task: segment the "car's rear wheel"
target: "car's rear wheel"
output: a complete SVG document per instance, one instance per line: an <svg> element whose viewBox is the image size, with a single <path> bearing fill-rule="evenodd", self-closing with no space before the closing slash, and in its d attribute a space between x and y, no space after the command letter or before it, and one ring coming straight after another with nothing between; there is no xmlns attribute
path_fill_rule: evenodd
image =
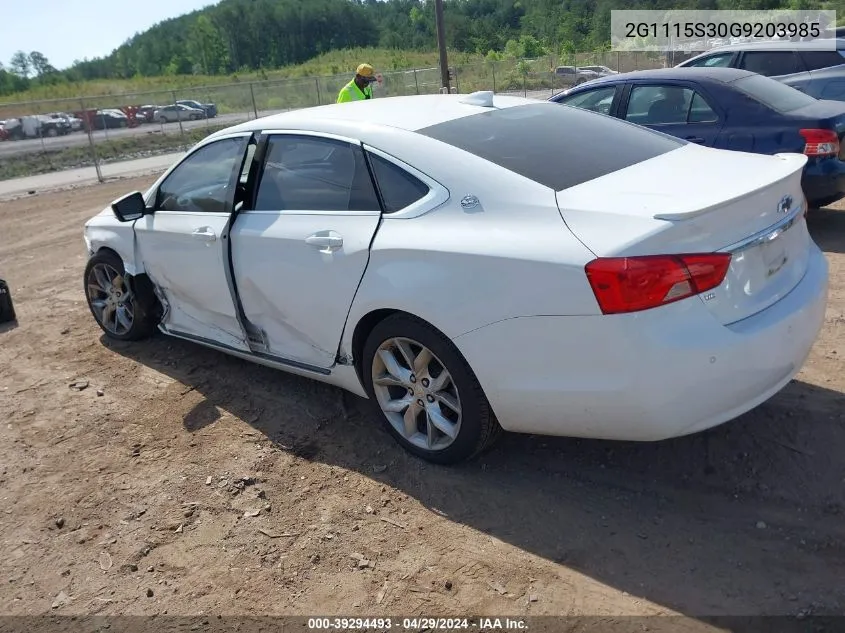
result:
<svg viewBox="0 0 845 633"><path fill-rule="evenodd" d="M115 253L108 251L100 251L89 259L84 273L86 298L90 309L97 323L109 337L119 340L137 340L149 336L155 327L155 297L151 288L135 283L127 278L122 261Z"/></svg>
<svg viewBox="0 0 845 633"><path fill-rule="evenodd" d="M58 136L58 132L55 128L51 127L46 129L46 136L50 137L54 137Z"/></svg>
<svg viewBox="0 0 845 633"><path fill-rule="evenodd" d="M412 453L429 461L442 464L456 463L477 455L493 443L501 431L479 382L466 361L447 337L426 323L409 315L394 314L375 325L364 346L362 372L366 389L390 432L403 447Z"/></svg>

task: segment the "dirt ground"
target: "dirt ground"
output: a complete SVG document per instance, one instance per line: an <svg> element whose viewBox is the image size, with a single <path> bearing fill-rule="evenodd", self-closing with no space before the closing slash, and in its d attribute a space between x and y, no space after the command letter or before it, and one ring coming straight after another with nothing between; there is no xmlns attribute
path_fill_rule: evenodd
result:
<svg viewBox="0 0 845 633"><path fill-rule="evenodd" d="M118 195L151 182L143 178L0 203L0 276L10 282L20 323L0 333L0 614L342 614L363 616L485 614L644 615L845 614L845 465L845 207L820 210L810 220L812 234L829 256L832 284L825 328L804 370L781 394L740 419L703 434L655 444L617 443L509 435L483 459L451 469L428 465L403 453L374 420L366 403L351 396L344 411L340 391L160 335L140 344L106 342L84 303L82 222Z"/></svg>

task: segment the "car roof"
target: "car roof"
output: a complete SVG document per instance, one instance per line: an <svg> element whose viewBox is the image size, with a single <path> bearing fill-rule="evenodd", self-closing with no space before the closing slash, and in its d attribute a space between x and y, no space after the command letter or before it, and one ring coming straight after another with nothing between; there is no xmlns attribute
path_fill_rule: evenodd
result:
<svg viewBox="0 0 845 633"><path fill-rule="evenodd" d="M447 95L435 94L391 97L312 107L268 116L246 122L217 132L213 136L242 132L279 129L327 130L340 127L393 128L411 132L456 119L489 111L489 107L464 102L468 95ZM505 108L538 103L538 100L505 95L494 95L492 104L496 108Z"/></svg>
<svg viewBox="0 0 845 633"><path fill-rule="evenodd" d="M830 50L832 40L836 42L835 49L845 49L845 39L841 38L819 38L808 41L774 40L742 42L715 47L700 54L716 52L741 50L768 49L774 50L783 49L806 50Z"/></svg>
<svg viewBox="0 0 845 633"><path fill-rule="evenodd" d="M591 87L607 83L618 83L624 81L636 79L683 80L702 81L715 81L725 83L729 83L756 73L747 70L722 67L675 67L658 69L635 71L595 79L582 85Z"/></svg>

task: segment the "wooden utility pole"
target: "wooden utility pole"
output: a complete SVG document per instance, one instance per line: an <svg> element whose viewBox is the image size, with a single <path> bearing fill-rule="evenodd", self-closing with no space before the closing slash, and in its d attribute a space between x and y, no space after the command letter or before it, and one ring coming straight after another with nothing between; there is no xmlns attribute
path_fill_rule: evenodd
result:
<svg viewBox="0 0 845 633"><path fill-rule="evenodd" d="M443 9L443 0L435 0L435 16L439 55L439 61L441 77L441 91L450 92L450 86L448 62L447 57Z"/></svg>

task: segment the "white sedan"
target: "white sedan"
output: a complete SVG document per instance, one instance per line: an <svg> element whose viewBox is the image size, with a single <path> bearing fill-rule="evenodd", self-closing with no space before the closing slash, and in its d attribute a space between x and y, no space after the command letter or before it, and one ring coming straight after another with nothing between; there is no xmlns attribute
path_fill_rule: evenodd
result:
<svg viewBox="0 0 845 633"><path fill-rule="evenodd" d="M729 420L771 398L799 371L822 325L827 300L828 262L808 233L801 184L805 155L767 156L709 149L593 112L520 98L478 93L387 98L307 109L250 121L207 136L145 192L125 195L86 224L85 291L94 318L110 338L134 340L159 330L236 356L332 384L371 400L393 436L408 450L428 460L447 464L475 455L506 431L623 440L656 440L697 432Z"/></svg>

